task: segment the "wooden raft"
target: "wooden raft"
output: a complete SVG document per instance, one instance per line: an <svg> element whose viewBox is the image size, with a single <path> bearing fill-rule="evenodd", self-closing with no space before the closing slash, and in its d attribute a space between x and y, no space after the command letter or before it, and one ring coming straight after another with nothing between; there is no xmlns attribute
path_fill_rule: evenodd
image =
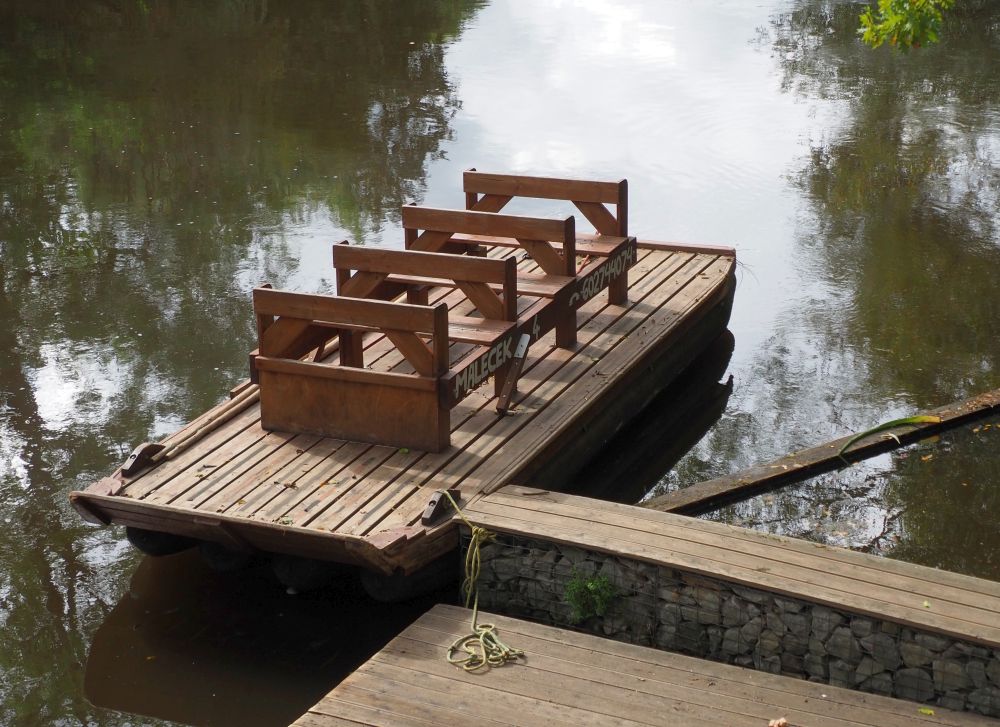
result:
<svg viewBox="0 0 1000 727"><path fill-rule="evenodd" d="M734 253L729 248L641 242L616 233L625 231L625 183L544 179L466 173L468 211L403 207L406 251L365 250L341 244L333 248L340 296L318 296L259 288L254 294L260 344L251 357L252 382L234 391L239 407L223 403L162 442L167 447L190 436L185 449L126 476L121 470L69 498L84 518L221 542L232 548L281 552L360 565L386 573L411 572L457 546L457 530L450 520L421 525L421 516L435 490L457 487L463 503L506 484L532 462L569 447L585 462L620 423L681 371L726 328L734 291ZM495 213L515 195L569 199L593 221L599 235L576 234L572 217L551 221ZM496 414L509 360L497 354L525 336L531 343L522 373L509 386L509 415ZM208 421L227 421L201 438L192 435ZM618 202L615 215L603 205ZM492 376L497 386L479 386Z"/></svg>
<svg viewBox="0 0 1000 727"><path fill-rule="evenodd" d="M464 512L472 522L495 531L567 544L660 565L872 617L985 645L993 649L1000 649L1000 583L801 540L663 512L524 487L509 486L472 503Z"/></svg>
<svg viewBox="0 0 1000 727"><path fill-rule="evenodd" d="M504 642L527 652L523 660L484 672L470 674L444 661L448 645L469 631L470 611L440 604L430 610L292 724L298 727L330 727L334 725L542 725L687 725L759 727L784 716L790 726L833 727L996 724L987 718L935 708L932 715L922 714L915 703L730 666L490 614L480 614L480 620L496 624Z"/></svg>

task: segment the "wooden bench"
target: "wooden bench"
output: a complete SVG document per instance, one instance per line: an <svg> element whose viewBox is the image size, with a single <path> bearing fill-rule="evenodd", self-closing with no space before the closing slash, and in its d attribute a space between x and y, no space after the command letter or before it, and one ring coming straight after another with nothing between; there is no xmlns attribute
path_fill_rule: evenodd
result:
<svg viewBox="0 0 1000 727"><path fill-rule="evenodd" d="M575 218L545 219L476 211L432 209L410 205L402 208L406 250L381 250L337 244L332 251L340 303L330 296L301 295L260 288L253 293L260 346L251 355L251 380L261 386L262 426L267 429L327 436L438 452L450 445L450 410L489 377L494 377L498 413L506 412L527 347L554 328L556 346L571 349L577 344L576 310L605 287L618 285L637 258L635 238L616 238L611 255L577 269ZM363 335L372 330L385 336L413 368L416 376L365 369ZM426 307L430 288L442 286L461 290L480 315L431 314ZM479 253L499 240L524 251L538 269L518 271L514 255L499 260ZM419 407L433 410L392 420L400 407ZM449 362L450 343L471 344L471 349L458 349L458 361ZM339 347L339 364L320 363ZM519 309L519 293L535 299ZM405 293L408 304L386 303ZM580 202L591 217L596 214L590 202ZM366 311L374 317L366 323L363 316Z"/></svg>
<svg viewBox="0 0 1000 727"><path fill-rule="evenodd" d="M344 439L439 451L448 446L450 434L448 411L440 405L443 376L448 372L448 306L443 303L433 307L257 288L252 293L259 334L258 352L254 363L260 386L261 425L263 429L328 436ZM391 341L415 371L413 375L365 369L361 348L354 344L357 334L367 331L378 331ZM341 337L340 365L300 360L301 346L288 344L317 329ZM373 405L385 411L386 415L372 416ZM418 334L430 338L429 346Z"/></svg>
<svg viewBox="0 0 1000 727"><path fill-rule="evenodd" d="M252 377L261 387L261 422L264 429L320 435L439 452L450 444L450 410L491 375L495 379L497 396L503 389L505 403L513 393L513 383L504 389L517 350L556 327L558 339L565 343L575 340L575 308L569 304L574 277L565 275L535 283L555 287L519 313L515 258L500 259L414 250L377 250L340 244L334 246L333 259L337 277L338 296L307 295L260 288L253 293L260 347L252 357ZM432 211L437 227L481 229L467 219L488 218L489 229L512 235L523 234L529 247L548 263L552 260L542 251L548 237L558 236L572 248L572 220L541 220L455 211ZM373 331L386 336L415 371L415 375L365 369L362 336ZM481 316L452 315L444 304L432 309L426 306L428 286L451 286L461 290ZM431 230L415 244L434 251L446 247L447 237ZM336 339L340 364L322 363L330 339ZM471 344L453 363L448 360L451 342ZM379 298L405 291L411 303L389 303ZM312 360L301 360L313 351Z"/></svg>
<svg viewBox="0 0 1000 727"><path fill-rule="evenodd" d="M470 248L480 247L480 241L489 238L504 239L512 246L522 249L543 271L542 275L521 274L524 292L532 287L550 300L549 311L555 317L556 341L558 346L566 348L574 346L576 341L576 306L570 304L577 273L575 251L575 221L572 216L559 220L430 208L410 205L402 208L406 250L439 252L448 251L470 252ZM472 236L463 243L456 242L458 235ZM550 329L546 328L533 336L533 340Z"/></svg>
<svg viewBox="0 0 1000 727"><path fill-rule="evenodd" d="M391 291L404 288L409 303L428 306L428 289L432 287L453 287L461 290L480 313L480 318L449 313L448 337L450 341L489 348L499 343L517 320L517 298L516 263L513 258L500 260L445 253L434 253L380 249L350 246L346 241L333 246L333 262L337 277L338 295L364 298L383 290L387 283ZM509 365L509 361L494 371L498 393L502 387ZM355 350L354 358L360 357L360 335L352 335L350 344Z"/></svg>
<svg viewBox="0 0 1000 727"><path fill-rule="evenodd" d="M766 727L769 721L785 718L789 727L858 727L863 724L890 727L945 725L989 725L990 720L938 708L922 714L916 704L711 662L482 612L478 621L496 624L501 641L526 653L519 661L472 674L446 662L447 647L470 630L471 611L437 604L293 723L297 727L329 727L333 725L541 725L694 725L710 727Z"/></svg>
<svg viewBox="0 0 1000 727"><path fill-rule="evenodd" d="M576 340L575 311L602 290L627 281L627 271L639 259L635 237L608 238L607 255L587 260L579 267L577 260L577 240L574 217L563 220L550 220L474 211L462 212L412 206L405 206L402 213L407 249L468 251L493 247L518 249L526 252L542 271L542 275L522 273L518 278L519 292L553 299L553 310L560 310L560 319L556 325L556 345L565 348L574 347Z"/></svg>
<svg viewBox="0 0 1000 727"><path fill-rule="evenodd" d="M595 257L607 258L618 254L623 239L628 237L628 180L608 181L578 180L530 176L483 173L471 168L462 175L467 209L488 212L499 212L515 197L561 200L570 201L596 229L598 236L577 236L576 252ZM613 278L609 286L609 303L623 305L627 297L627 270L623 270ZM614 205L614 212L608 208L607 204Z"/></svg>

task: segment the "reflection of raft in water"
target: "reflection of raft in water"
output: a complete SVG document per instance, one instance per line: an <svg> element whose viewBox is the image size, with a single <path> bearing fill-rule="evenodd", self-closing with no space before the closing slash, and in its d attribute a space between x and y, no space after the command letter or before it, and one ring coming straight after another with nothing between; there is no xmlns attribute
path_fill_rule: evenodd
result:
<svg viewBox="0 0 1000 727"><path fill-rule="evenodd" d="M312 295L259 288L253 292L260 347L251 356L251 382L233 391L234 397L165 440L166 450L146 449L113 475L70 497L87 520L215 542L237 551L265 551L357 565L395 579L418 571L458 546L457 526L445 516L433 520L425 512L436 490L455 488L464 504L519 478L557 455L567 468L584 465L619 427L668 384L725 330L733 299L735 258L732 249L635 241L627 232L627 184L465 173L466 212L404 207L405 252L334 245L338 296ZM597 235L576 234L574 217L556 220L498 214L514 196L570 200L595 227Z"/></svg>

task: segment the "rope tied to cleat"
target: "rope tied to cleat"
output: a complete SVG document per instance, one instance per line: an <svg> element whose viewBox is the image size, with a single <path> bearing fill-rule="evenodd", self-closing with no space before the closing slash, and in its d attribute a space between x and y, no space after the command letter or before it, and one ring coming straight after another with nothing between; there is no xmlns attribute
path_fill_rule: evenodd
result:
<svg viewBox="0 0 1000 727"><path fill-rule="evenodd" d="M490 623L478 623L478 591L477 584L481 569L481 545L496 540L496 534L467 520L450 492L444 491L448 500L471 533L470 542L466 552L463 582L461 588L467 609L472 604L471 632L455 640L447 650L447 661L470 673L491 667L498 667L525 655L523 651L509 646L498 637L496 626Z"/></svg>

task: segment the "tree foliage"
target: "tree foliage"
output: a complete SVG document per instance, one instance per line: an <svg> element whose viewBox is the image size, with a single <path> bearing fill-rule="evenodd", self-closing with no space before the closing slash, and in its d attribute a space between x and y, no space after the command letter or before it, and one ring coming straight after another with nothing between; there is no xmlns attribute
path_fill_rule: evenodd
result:
<svg viewBox="0 0 1000 727"><path fill-rule="evenodd" d="M955 0L878 0L877 8L868 7L860 17L861 26L858 31L864 42L873 48L877 48L887 42L891 45L905 51L929 43L937 42L943 17L943 11L953 6Z"/></svg>

